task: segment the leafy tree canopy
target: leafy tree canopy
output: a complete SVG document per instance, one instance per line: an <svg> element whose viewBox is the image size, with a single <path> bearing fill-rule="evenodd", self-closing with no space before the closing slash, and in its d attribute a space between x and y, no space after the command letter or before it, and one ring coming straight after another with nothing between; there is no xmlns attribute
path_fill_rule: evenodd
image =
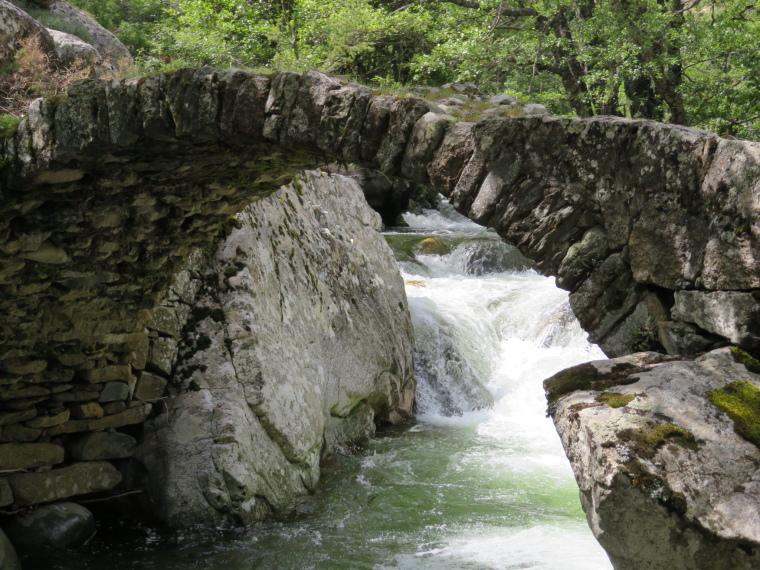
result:
<svg viewBox="0 0 760 570"><path fill-rule="evenodd" d="M74 0L122 37L147 70L189 64L299 70L317 68L378 86L437 85L454 81L475 81L486 92L509 92L547 105L554 113L584 116L607 114L664 120L760 140L760 16L753 0L168 0Z"/></svg>

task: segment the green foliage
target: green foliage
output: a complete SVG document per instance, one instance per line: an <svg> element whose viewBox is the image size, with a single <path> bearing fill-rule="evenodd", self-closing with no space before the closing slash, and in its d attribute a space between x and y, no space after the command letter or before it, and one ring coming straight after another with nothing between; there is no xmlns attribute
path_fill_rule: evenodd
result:
<svg viewBox="0 0 760 570"><path fill-rule="evenodd" d="M733 420L736 433L760 448L760 388L747 381L735 381L720 389L710 391L707 395L709 401L725 412Z"/></svg>
<svg viewBox="0 0 760 570"><path fill-rule="evenodd" d="M116 31L146 71L158 70L176 60L192 65L243 66L265 70L317 68L385 88L475 80L484 93L511 93L545 105L554 114L607 114L663 120L716 130L722 134L760 139L760 18L756 5L733 0L707 5L687 0L630 0L622 3L617 0L470 0L471 8L440 0L74 0L75 4L93 13L106 27Z"/></svg>
<svg viewBox="0 0 760 570"><path fill-rule="evenodd" d="M0 140L4 139L12 135L15 131L21 119L20 117L8 114L2 114L0 117Z"/></svg>

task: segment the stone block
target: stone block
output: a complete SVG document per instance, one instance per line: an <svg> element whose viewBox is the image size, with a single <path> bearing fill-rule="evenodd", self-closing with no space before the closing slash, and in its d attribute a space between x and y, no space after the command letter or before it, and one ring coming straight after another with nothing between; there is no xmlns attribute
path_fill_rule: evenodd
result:
<svg viewBox="0 0 760 570"><path fill-rule="evenodd" d="M138 340L124 344L123 348L125 352L134 352L135 355L132 364L133 368L137 370L141 370L145 368L150 350L150 340L147 333L143 333Z"/></svg>
<svg viewBox="0 0 760 570"><path fill-rule="evenodd" d="M87 388L88 389L76 388L71 391L53 395L50 401L63 403L72 402L81 402L99 399L100 392L96 390Z"/></svg>
<svg viewBox="0 0 760 570"><path fill-rule="evenodd" d="M52 427L68 421L70 417L70 411L66 409L56 414L50 415L38 416L30 421L28 421L24 424L26 427L35 429Z"/></svg>
<svg viewBox="0 0 760 570"><path fill-rule="evenodd" d="M123 401L127 399L129 395L129 388L128 384L121 382L109 382L105 384L103 389L100 393L99 402L108 402Z"/></svg>
<svg viewBox="0 0 760 570"><path fill-rule="evenodd" d="M757 323L760 322L760 304L751 293L728 291L705 292L701 291L676 291L675 296L675 303L672 313L674 319L693 323L705 330L728 339L733 343L748 348L755 348L760 347L760 331Z"/></svg>
<svg viewBox="0 0 760 570"><path fill-rule="evenodd" d="M159 337L154 339L151 344L150 356L148 360L148 366L153 369L168 376L171 374L177 355L178 348L177 341L170 338Z"/></svg>
<svg viewBox="0 0 760 570"><path fill-rule="evenodd" d="M43 360L31 360L24 358L10 358L0 362L0 368L12 374L24 375L27 374L36 374L44 371L47 367L47 361Z"/></svg>
<svg viewBox="0 0 760 570"><path fill-rule="evenodd" d="M125 401L117 401L115 402L110 402L102 404L102 407L104 411L104 415L107 416L120 413L124 411L127 407Z"/></svg>
<svg viewBox="0 0 760 570"><path fill-rule="evenodd" d="M21 424L13 424L4 428L0 437L0 442L21 443L31 443L36 441L42 434L42 429L36 429L27 427Z"/></svg>
<svg viewBox="0 0 760 570"><path fill-rule="evenodd" d="M167 380L159 376L147 372L143 372L138 382L134 395L135 398L140 400L153 401L158 399L163 396L167 384Z"/></svg>
<svg viewBox="0 0 760 570"><path fill-rule="evenodd" d="M70 404L69 408L71 415L74 419L82 420L97 419L102 418L104 414L102 407L96 402L77 403L79 402Z"/></svg>
<svg viewBox="0 0 760 570"><path fill-rule="evenodd" d="M105 461L77 463L69 466L42 473L27 473L9 476L8 481L13 492L14 504L20 506L31 505L58 500L74 496L109 490L116 486L121 480L121 475L111 463Z"/></svg>
<svg viewBox="0 0 760 570"><path fill-rule="evenodd" d="M88 431L97 431L111 428L115 428L144 422L148 417L152 408L152 404L141 404L140 406L128 409L121 413L106 416L101 419L72 420L60 425L46 430L44 435L51 436Z"/></svg>
<svg viewBox="0 0 760 570"><path fill-rule="evenodd" d="M126 434L120 433L110 433L101 431L86 434L74 438L66 444L66 448L74 459L88 461L101 460L130 457L133 453L137 444L136 440L132 437Z"/></svg>
<svg viewBox="0 0 760 570"><path fill-rule="evenodd" d="M35 418L38 412L35 408L13 412L0 412L0 426L20 423Z"/></svg>
<svg viewBox="0 0 760 570"><path fill-rule="evenodd" d="M39 467L56 465L64 460L64 449L60 446L48 443L10 443L0 445L0 471L18 469L29 469Z"/></svg>
<svg viewBox="0 0 760 570"><path fill-rule="evenodd" d="M12 504L13 500L12 491L10 486L6 478L0 478L0 507L3 507ZM0 568L2 568L1 564Z"/></svg>
<svg viewBox="0 0 760 570"><path fill-rule="evenodd" d="M128 382L132 375L131 366L128 364L114 364L116 365L107 366L100 368L95 368L82 373L83 379L92 383L102 383L118 381L123 382Z"/></svg>

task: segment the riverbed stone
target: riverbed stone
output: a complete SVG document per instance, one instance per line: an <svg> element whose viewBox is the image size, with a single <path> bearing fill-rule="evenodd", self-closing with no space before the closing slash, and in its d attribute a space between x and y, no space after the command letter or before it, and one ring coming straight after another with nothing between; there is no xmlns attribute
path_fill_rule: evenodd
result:
<svg viewBox="0 0 760 570"><path fill-rule="evenodd" d="M51 466L63 462L64 458L64 450L61 446L48 443L8 443L0 445L0 470L4 470L27 469L46 466Z"/></svg>
<svg viewBox="0 0 760 570"><path fill-rule="evenodd" d="M4 528L7 535L18 549L22 551L28 551L39 548L52 548L59 549L75 547L83 544L95 534L95 519L92 513L84 506L71 502L60 502L55 504L40 506L33 510L16 515Z"/></svg>
<svg viewBox="0 0 760 570"><path fill-rule="evenodd" d="M42 473L27 473L9 476L8 481L12 490L15 504L20 506L31 505L63 499L75 496L109 490L116 486L121 480L121 475L111 463L104 461L92 461L72 464L68 466Z"/></svg>
<svg viewBox="0 0 760 570"><path fill-rule="evenodd" d="M66 444L66 449L74 459L86 461L94 461L130 457L133 453L138 441L126 434L116 432L112 433L101 431L86 434L69 440Z"/></svg>

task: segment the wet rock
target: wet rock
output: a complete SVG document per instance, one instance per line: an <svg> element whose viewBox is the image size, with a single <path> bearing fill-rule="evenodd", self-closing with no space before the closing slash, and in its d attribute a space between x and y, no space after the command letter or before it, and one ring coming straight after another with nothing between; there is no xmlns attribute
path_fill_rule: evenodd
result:
<svg viewBox="0 0 760 570"><path fill-rule="evenodd" d="M42 473L27 473L9 476L8 481L12 490L15 504L21 506L38 504L68 498L74 496L109 490L116 486L122 477L112 464L104 461L93 462L76 463L69 466Z"/></svg>
<svg viewBox="0 0 760 570"><path fill-rule="evenodd" d="M499 240L482 240L459 246L456 255L462 255L465 274L479 276L494 273L525 270L533 267L533 263L522 255L517 249Z"/></svg>
<svg viewBox="0 0 760 570"><path fill-rule="evenodd" d="M82 545L94 535L96 530L94 516L88 509L76 503L70 502L62 502L43 506L15 516L5 527L5 532L19 550L28 551L39 548L53 548L57 549L68 548Z"/></svg>
<svg viewBox="0 0 760 570"><path fill-rule="evenodd" d="M426 255L445 255L451 252L451 246L441 239L437 238L425 238L417 243L416 249L418 253Z"/></svg>
<svg viewBox="0 0 760 570"><path fill-rule="evenodd" d="M760 394L760 377L734 358L731 351L725 347L694 359L669 361L649 352L603 361L598 361L569 369L544 382L550 399L550 411L572 465L590 527L618 570L746 570L760 568L760 533L756 513L760 511L760 449L745 438L725 410L715 405L713 394L740 380Z"/></svg>

